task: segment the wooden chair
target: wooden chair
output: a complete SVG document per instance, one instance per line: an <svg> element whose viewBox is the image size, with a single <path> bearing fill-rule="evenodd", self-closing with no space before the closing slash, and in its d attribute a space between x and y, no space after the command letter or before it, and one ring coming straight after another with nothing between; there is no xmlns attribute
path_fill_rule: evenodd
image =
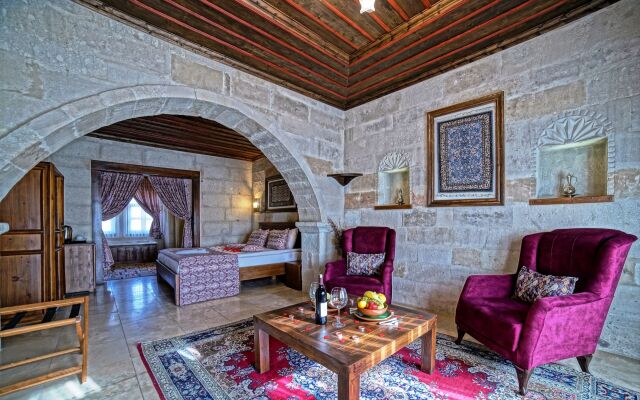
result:
<svg viewBox="0 0 640 400"><path fill-rule="evenodd" d="M28 358L23 360L0 365L0 371L2 371L40 361L78 352L83 356L81 365L55 371L42 375L17 382L7 386L0 387L0 397L21 390L51 381L76 374L80 374L81 383L86 383L87 375L88 335L89 330L88 309L88 296L84 296L61 300L0 308L0 317L10 315L14 316L3 325L0 331L0 339L12 336L66 326L74 325L79 342L79 346L57 351L50 353ZM27 313L36 312L45 312L41 322L18 326L19 322ZM52 320L59 307L72 307L68 318L60 320ZM82 319L79 315L81 305L83 313Z"/></svg>

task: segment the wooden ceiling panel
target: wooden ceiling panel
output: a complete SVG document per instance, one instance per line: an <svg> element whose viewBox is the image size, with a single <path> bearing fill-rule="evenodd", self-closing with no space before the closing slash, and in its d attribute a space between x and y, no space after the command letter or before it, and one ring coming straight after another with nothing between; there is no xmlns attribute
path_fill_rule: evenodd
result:
<svg viewBox="0 0 640 400"><path fill-rule="evenodd" d="M136 118L122 121L99 129L89 134L89 136L106 139L201 154L252 161L262 157L263 153L247 139L239 133L216 122L196 117L169 115L160 115L156 116Z"/></svg>
<svg viewBox="0 0 640 400"><path fill-rule="evenodd" d="M359 14L359 0L76 0L86 5L145 29L150 25L157 29L156 33L164 38L199 50L204 49L217 59L340 108L348 109L527 39L613 3L618 0L375 0L376 11L369 14Z"/></svg>

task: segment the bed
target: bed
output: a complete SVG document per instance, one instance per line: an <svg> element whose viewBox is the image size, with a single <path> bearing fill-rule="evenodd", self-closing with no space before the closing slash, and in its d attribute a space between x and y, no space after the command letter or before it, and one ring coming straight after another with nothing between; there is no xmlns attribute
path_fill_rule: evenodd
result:
<svg viewBox="0 0 640 400"><path fill-rule="evenodd" d="M300 233L293 248L282 250L269 250L254 252L243 252L231 253L222 251L218 247L190 249L165 249L159 252L156 262L158 282L163 280L173 288L175 302L178 306L225 297L239 294L239 282L247 280L284 275L287 263L299 263L301 259ZM295 229L295 223L259 223L260 229Z"/></svg>

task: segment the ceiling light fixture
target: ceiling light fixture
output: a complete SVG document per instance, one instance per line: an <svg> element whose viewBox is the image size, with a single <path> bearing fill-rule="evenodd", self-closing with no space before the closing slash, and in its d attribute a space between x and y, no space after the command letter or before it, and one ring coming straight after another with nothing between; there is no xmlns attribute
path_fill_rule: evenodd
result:
<svg viewBox="0 0 640 400"><path fill-rule="evenodd" d="M375 0L359 0L360 2L361 8L360 13L367 13L374 12L375 10Z"/></svg>

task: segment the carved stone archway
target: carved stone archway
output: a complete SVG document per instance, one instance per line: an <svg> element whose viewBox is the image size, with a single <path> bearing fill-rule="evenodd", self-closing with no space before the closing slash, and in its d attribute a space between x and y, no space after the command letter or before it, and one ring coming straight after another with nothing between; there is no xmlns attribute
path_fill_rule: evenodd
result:
<svg viewBox="0 0 640 400"><path fill-rule="evenodd" d="M75 100L36 116L7 134L2 140L4 154L13 155L0 161L0 199L35 165L74 140L100 128L126 119L163 114L196 116L215 121L235 130L244 136L260 149L287 181L297 202L300 222L321 222L325 220L321 197L317 193L313 175L303 158L281 140L282 134L277 126L265 116L248 105L227 96L205 90L175 85L140 85L111 90Z"/></svg>

